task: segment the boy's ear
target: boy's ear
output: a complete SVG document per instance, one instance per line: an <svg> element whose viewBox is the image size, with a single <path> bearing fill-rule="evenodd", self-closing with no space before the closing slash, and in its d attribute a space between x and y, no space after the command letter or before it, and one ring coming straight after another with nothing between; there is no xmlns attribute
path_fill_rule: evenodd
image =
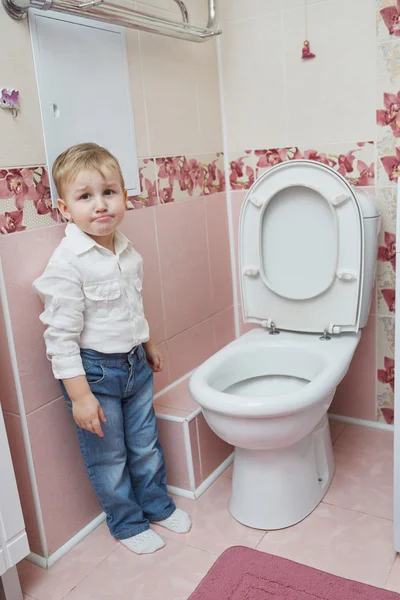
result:
<svg viewBox="0 0 400 600"><path fill-rule="evenodd" d="M69 221L71 220L71 215L66 204L63 199L59 198L58 197L57 204L58 209L63 217Z"/></svg>
<svg viewBox="0 0 400 600"><path fill-rule="evenodd" d="M124 189L124 197L125 205L127 205L128 197L128 193L127 189Z"/></svg>

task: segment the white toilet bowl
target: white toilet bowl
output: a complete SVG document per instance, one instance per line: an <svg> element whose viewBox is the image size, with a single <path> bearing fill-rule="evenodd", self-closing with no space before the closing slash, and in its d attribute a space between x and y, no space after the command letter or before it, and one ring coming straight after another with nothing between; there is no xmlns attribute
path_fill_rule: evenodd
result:
<svg viewBox="0 0 400 600"><path fill-rule="evenodd" d="M261 325L219 351L196 370L190 381L191 394L201 407L207 422L217 435L235 447L232 494L230 508L232 515L245 525L263 529L277 529L293 525L308 515L319 503L328 489L333 475L334 461L327 414L337 386L346 374L368 317L374 282L380 217L370 197L351 187L341 175L321 163L293 160L272 168L256 181L246 195L240 216L239 233L239 273L243 321Z"/></svg>
<svg viewBox="0 0 400 600"><path fill-rule="evenodd" d="M262 329L255 329L237 340L213 356L196 370L190 381L190 391L194 399L200 403L207 423L219 437L235 447L232 495L230 505L231 514L239 521L249 526L264 529L277 529L297 523L310 513L319 503L329 487L333 475L334 465L327 413L337 386L346 373L360 338L360 334L343 336L327 341L321 340L319 335L283 332L279 335L270 335Z"/></svg>

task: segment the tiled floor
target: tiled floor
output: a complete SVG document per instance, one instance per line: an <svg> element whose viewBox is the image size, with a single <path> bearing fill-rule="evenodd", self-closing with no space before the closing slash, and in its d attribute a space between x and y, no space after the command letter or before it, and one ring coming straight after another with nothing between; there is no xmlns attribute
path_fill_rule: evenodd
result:
<svg viewBox="0 0 400 600"><path fill-rule="evenodd" d="M368 429L336 422L330 422L337 463L334 480L324 502L303 522L289 529L272 532L253 530L239 524L230 516L227 505L231 486L231 468L226 471L197 502L176 497L177 505L188 510L193 518L193 529L188 535L180 536L155 527L166 539L167 545L164 549L150 556L136 556L120 545L110 536L104 524L72 550L49 570L45 571L26 561L21 564L19 570L26 600L156 600L186 600L220 554L227 548L234 545L243 545L281 556L345 577L400 592L400 557L396 559L393 547L393 513L392 490L393 436L390 432Z"/></svg>

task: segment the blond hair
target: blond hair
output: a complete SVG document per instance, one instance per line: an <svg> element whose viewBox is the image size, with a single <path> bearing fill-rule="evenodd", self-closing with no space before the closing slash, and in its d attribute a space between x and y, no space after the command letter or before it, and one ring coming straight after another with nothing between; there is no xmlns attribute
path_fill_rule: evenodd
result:
<svg viewBox="0 0 400 600"><path fill-rule="evenodd" d="M104 176L104 170L112 170L117 172L121 182L122 189L126 189L120 165L117 159L106 149L94 143L82 143L71 147L66 150L57 157L53 165L52 170L53 180L58 192L59 196L62 197L63 191L63 186L72 182L82 170L97 171Z"/></svg>

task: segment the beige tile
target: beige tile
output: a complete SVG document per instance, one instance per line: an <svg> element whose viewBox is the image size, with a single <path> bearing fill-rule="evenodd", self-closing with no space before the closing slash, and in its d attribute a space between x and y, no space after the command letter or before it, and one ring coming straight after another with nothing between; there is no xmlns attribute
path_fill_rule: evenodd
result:
<svg viewBox="0 0 400 600"><path fill-rule="evenodd" d="M2 41L2 54L1 85L5 87L13 87L19 91L21 108L17 120L13 119L9 111L0 110L0 129L3 142L0 147L0 167L33 166L45 164L46 160L39 103L29 30L28 20L18 21L11 19L3 12L0 22L0 37Z"/></svg>
<svg viewBox="0 0 400 600"><path fill-rule="evenodd" d="M335 475L329 490L324 498L324 502L363 513L388 519L393 519L393 460L392 456L361 451L352 446L344 448L335 446L334 452L336 463Z"/></svg>
<svg viewBox="0 0 400 600"><path fill-rule="evenodd" d="M344 430L335 441L335 446L350 450L359 450L368 453L385 456L390 460L393 456L393 431L383 431L371 428L363 427L355 425L347 424Z"/></svg>
<svg viewBox="0 0 400 600"><path fill-rule="evenodd" d="M393 537L393 525L391 521L322 503L310 516L296 526L279 531L269 532L258 546L258 549L296 561L332 574L383 588L394 559Z"/></svg>
<svg viewBox="0 0 400 600"><path fill-rule="evenodd" d="M151 555L139 556L132 553L122 546L106 558L91 574L66 596L65 600L127 600L154 600L159 598L165 600L186 600L210 568L215 560L216 556L168 539L166 547Z"/></svg>
<svg viewBox="0 0 400 600"><path fill-rule="evenodd" d="M312 60L302 61L300 57L305 34L304 17L304 6L283 11L283 30L285 51L287 94L285 139L281 145L318 144L322 142L340 142L344 140L369 140L375 138L375 99L372 91L376 87L375 68L375 0L329 0L325 2L309 3L307 14L307 35L316 58ZM361 64L370 66L363 71L362 79L356 76Z"/></svg>
<svg viewBox="0 0 400 600"><path fill-rule="evenodd" d="M398 555L394 562L387 580L384 588L395 592L400 593L400 558Z"/></svg>
<svg viewBox="0 0 400 600"><path fill-rule="evenodd" d="M287 116L283 99L285 94L285 78L282 55L283 51L280 14L275 12L255 19L224 23L224 32L221 39L222 53L222 75L223 79L228 140L230 149L234 151L250 148L264 148L266 143L271 147L284 145L285 123Z"/></svg>
<svg viewBox="0 0 400 600"><path fill-rule="evenodd" d="M28 594L39 600L60 600L92 571L102 561L119 546L118 542L111 536L106 525L102 525L81 542L48 570L43 569L26 560L22 561L18 567L22 588Z"/></svg>
<svg viewBox="0 0 400 600"><path fill-rule="evenodd" d="M176 505L188 511L191 516L193 524L191 531L184 535L175 534L155 525L154 528L159 534L172 539L181 541L189 546L193 546L217 554L231 546L240 545L255 547L266 532L249 528L236 521L230 514L228 506L231 490L231 480L227 478L219 478L196 502L183 498L175 498Z"/></svg>

